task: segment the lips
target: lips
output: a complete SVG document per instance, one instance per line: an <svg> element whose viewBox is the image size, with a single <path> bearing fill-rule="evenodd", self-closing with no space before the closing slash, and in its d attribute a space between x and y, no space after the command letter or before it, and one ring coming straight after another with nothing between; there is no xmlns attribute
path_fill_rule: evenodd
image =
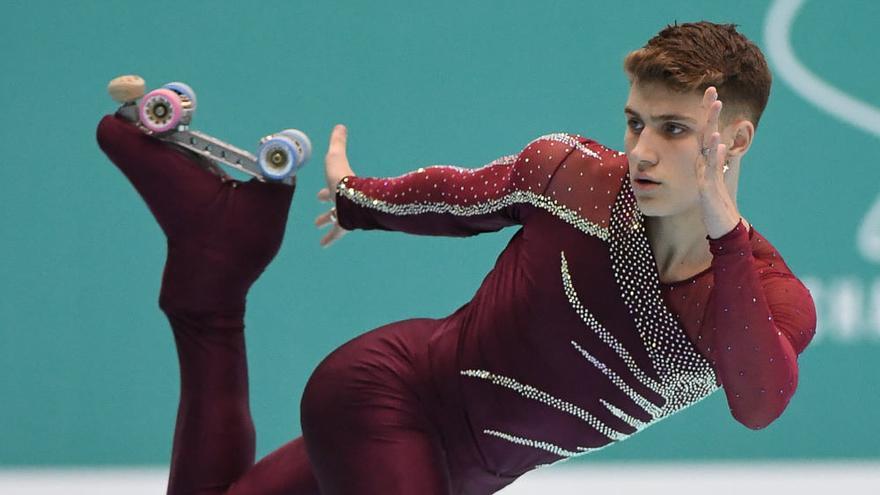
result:
<svg viewBox="0 0 880 495"><path fill-rule="evenodd" d="M644 192L653 190L659 187L661 184L653 179L647 178L643 176L637 176L633 183L633 189L636 191L642 191Z"/></svg>
<svg viewBox="0 0 880 495"><path fill-rule="evenodd" d="M647 176L637 176L635 179L636 182L643 183L651 183L658 184L661 182L659 181Z"/></svg>

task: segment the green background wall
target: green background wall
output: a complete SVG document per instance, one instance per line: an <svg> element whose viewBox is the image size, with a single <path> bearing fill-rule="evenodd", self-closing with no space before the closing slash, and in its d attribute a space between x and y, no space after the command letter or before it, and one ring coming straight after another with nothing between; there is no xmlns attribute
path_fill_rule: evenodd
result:
<svg viewBox="0 0 880 495"><path fill-rule="evenodd" d="M116 108L104 90L110 78L125 73L142 74L151 89L171 80L187 81L199 94L194 127L252 151L260 136L290 126L306 131L314 143L314 159L301 173L284 247L250 293L247 326L253 410L261 455L299 434L299 399L308 376L324 355L354 336L388 322L416 316L443 317L469 299L515 229L468 239L417 237L397 233L353 232L328 249L320 249L313 219L327 207L316 200L330 130L337 121L349 125L349 158L358 175L393 176L432 163L474 167L518 150L538 135L560 131L585 134L619 150L624 128L622 108L628 90L621 59L672 20L734 22L762 47L769 2L643 1L592 2L588 1L382 2L299 1L235 2L0 2L0 86L2 90L0 228L0 465L168 464L178 388L177 363L169 326L156 305L165 248L162 233L133 189L100 152L93 136L98 119ZM812 288L820 315L819 337L801 358L800 386L786 413L765 431L750 431L730 417L721 393L619 445L574 462L631 459L668 460L795 458L880 458L877 420L880 337L880 282L877 257L856 242L877 197L880 169L877 136L835 118L807 102L777 75L772 96L742 175L738 202L743 213L781 252L791 267ZM800 9L789 39L801 62L827 82L876 109L880 85L875 36L880 4L868 1L808 2Z"/></svg>

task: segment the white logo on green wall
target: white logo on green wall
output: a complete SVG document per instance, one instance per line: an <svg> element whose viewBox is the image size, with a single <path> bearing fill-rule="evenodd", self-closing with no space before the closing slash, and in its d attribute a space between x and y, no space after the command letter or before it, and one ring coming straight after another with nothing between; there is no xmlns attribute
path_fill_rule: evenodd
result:
<svg viewBox="0 0 880 495"><path fill-rule="evenodd" d="M803 5L803 0L778 0L771 6L766 20L764 32L768 56L775 72L799 95L817 107L844 122L872 135L880 137L880 110L867 102L861 101L832 86L813 73L798 60L791 46L791 28L799 10ZM849 343L869 341L880 344L880 278L866 279L861 276L839 276L830 280L813 277L801 277L813 296L817 308L818 322L816 340ZM862 219L855 240L860 256L872 264L880 264L880 194Z"/></svg>

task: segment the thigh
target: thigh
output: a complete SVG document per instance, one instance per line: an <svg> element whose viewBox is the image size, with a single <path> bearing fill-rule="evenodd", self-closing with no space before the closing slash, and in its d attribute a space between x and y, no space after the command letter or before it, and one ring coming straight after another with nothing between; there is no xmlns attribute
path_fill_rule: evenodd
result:
<svg viewBox="0 0 880 495"><path fill-rule="evenodd" d="M421 359L417 349L424 348L435 320L417 319L393 323L366 333L344 344L321 362L307 383L301 406L302 430L312 467L319 484L322 495L392 493L401 494L450 494L449 474L440 438L426 414L418 390L423 379L413 366L413 359Z"/></svg>

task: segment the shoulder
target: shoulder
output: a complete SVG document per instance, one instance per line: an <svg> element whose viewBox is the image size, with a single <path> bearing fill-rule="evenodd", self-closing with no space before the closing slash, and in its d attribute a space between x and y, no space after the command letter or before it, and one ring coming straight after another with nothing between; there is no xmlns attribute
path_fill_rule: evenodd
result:
<svg viewBox="0 0 880 495"><path fill-rule="evenodd" d="M803 287L804 285L798 278L780 253L771 242L752 226L749 234L749 238L752 250L752 254L755 260L755 267L762 282L766 284L779 279L783 279L791 281L795 285Z"/></svg>
<svg viewBox="0 0 880 495"><path fill-rule="evenodd" d="M554 133L541 136L531 141L518 156L514 182L526 185L533 191L539 191L542 197L567 211L566 216L576 215L599 228L607 228L610 223L612 207L628 178L628 166L625 154L579 134L565 133Z"/></svg>
<svg viewBox="0 0 880 495"><path fill-rule="evenodd" d="M763 277L794 276L793 272L786 262L781 254L771 242L752 225L749 231L749 239L752 249L752 253L757 263L758 273Z"/></svg>
<svg viewBox="0 0 880 495"><path fill-rule="evenodd" d="M811 293L804 283L795 275L780 253L765 237L755 230L753 226L750 236L753 256L755 260L759 278L769 306L777 324L789 339L798 353L802 353L816 332L817 316L814 300Z"/></svg>
<svg viewBox="0 0 880 495"><path fill-rule="evenodd" d="M521 171L533 175L540 172L548 172L562 166L578 171L577 177L584 177L594 185L599 185L596 181L604 183L619 183L627 172L627 160L625 154L604 145L597 141L578 134L566 133L551 133L536 138L529 142L516 158Z"/></svg>
<svg viewBox="0 0 880 495"><path fill-rule="evenodd" d="M525 156L533 156L555 152L558 158L563 159L569 155L581 155L583 159L605 160L624 155L622 153L606 146L599 142L579 134L558 132L543 135L533 139L526 145L521 154Z"/></svg>

